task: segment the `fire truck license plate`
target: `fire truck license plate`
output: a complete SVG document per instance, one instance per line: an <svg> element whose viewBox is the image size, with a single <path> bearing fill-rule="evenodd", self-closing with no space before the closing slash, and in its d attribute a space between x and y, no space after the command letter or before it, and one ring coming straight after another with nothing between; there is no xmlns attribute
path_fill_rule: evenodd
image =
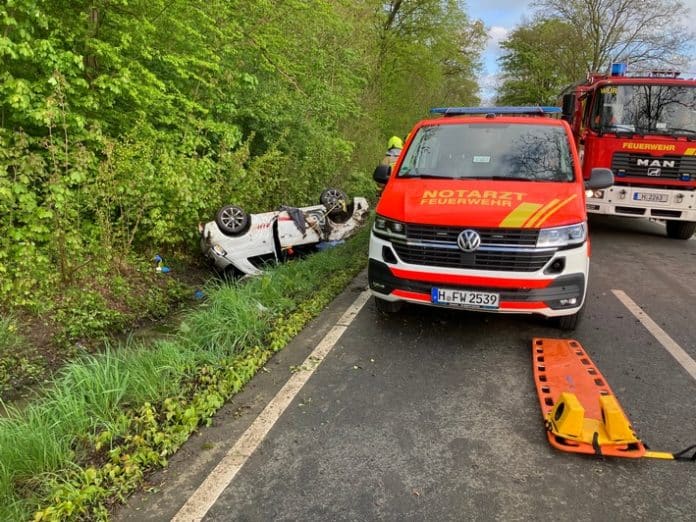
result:
<svg viewBox="0 0 696 522"><path fill-rule="evenodd" d="M436 304L443 304L467 307L489 309L498 309L500 300L499 294L493 293L470 291L436 288L432 288L431 294L432 302Z"/></svg>
<svg viewBox="0 0 696 522"><path fill-rule="evenodd" d="M634 200L638 201L657 202L664 203L668 202L669 198L668 194L659 194L651 193L635 192L633 196Z"/></svg>

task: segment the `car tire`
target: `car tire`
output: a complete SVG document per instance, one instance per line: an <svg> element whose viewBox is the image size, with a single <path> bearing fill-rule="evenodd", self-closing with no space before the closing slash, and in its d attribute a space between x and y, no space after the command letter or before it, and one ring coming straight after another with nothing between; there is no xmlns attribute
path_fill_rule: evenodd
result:
<svg viewBox="0 0 696 522"><path fill-rule="evenodd" d="M678 221L670 220L666 222L666 229L668 238L686 240L692 237L696 231L696 222L684 221Z"/></svg>
<svg viewBox="0 0 696 522"><path fill-rule="evenodd" d="M334 188L327 188L320 194L320 203L325 206L328 211L328 217L336 223L343 223L349 220L352 214L352 205L349 205L347 194L342 190Z"/></svg>
<svg viewBox="0 0 696 522"><path fill-rule="evenodd" d="M574 331L577 327L582 317L583 313L584 307L577 312L571 315L563 316L557 318L557 322L558 328L564 331Z"/></svg>
<svg viewBox="0 0 696 522"><path fill-rule="evenodd" d="M393 314L398 313L402 309L403 305L403 301L389 301L376 297L375 298L375 303L377 311L383 314Z"/></svg>
<svg viewBox="0 0 696 522"><path fill-rule="evenodd" d="M218 227L225 235L232 236L238 236L244 234L249 228L251 223L250 216L244 210L237 206L232 205L223 206L216 214L215 221Z"/></svg>

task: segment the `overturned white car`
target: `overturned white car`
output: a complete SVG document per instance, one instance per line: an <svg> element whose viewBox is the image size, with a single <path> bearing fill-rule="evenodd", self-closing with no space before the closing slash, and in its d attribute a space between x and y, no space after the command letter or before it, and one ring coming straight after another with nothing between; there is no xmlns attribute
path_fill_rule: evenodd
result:
<svg viewBox="0 0 696 522"><path fill-rule="evenodd" d="M322 192L319 205L304 207L282 207L275 211L256 214L249 214L236 205L223 206L217 213L214 221L199 225L202 251L214 264L219 271L234 275L256 275L262 272L261 266L270 261L279 261L325 244L334 244L353 235L366 220L369 206L365 197L355 197L350 201L343 191L331 188Z"/></svg>

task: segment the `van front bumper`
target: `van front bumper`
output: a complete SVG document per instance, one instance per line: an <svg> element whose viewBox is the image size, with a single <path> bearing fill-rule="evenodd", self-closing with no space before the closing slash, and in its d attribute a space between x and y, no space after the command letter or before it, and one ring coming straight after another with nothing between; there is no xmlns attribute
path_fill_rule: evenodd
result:
<svg viewBox="0 0 696 522"><path fill-rule="evenodd" d="M556 250L542 269L533 272L493 270L478 270L431 266L407 263L400 259L389 240L378 237L373 233L370 239L368 274L369 287L376 297L391 302L402 301L425 305L467 309L497 313L537 314L547 317L556 317L572 315L580 310L584 302L589 268L589 243L572 248ZM499 300L496 308L467 306L433 303L433 290L458 290L499 294ZM562 270L554 272L553 267L556 261L561 262Z"/></svg>
<svg viewBox="0 0 696 522"><path fill-rule="evenodd" d="M539 314L547 317L564 316L577 312L581 308L585 294L585 275L581 273L562 275L550 281L548 285L541 288L528 288L521 280L519 288L506 288L472 285L465 285L442 281L435 277L429 280L427 272L418 274L418 279L400 277L394 274L386 263L371 258L368 265L369 288L376 297L389 301L403 301L433 306L460 307L456 305L442 305L433 303L431 297L433 288L487 292L494 292L500 295L499 307L495 310L464 307L463 308L498 313L516 313Z"/></svg>

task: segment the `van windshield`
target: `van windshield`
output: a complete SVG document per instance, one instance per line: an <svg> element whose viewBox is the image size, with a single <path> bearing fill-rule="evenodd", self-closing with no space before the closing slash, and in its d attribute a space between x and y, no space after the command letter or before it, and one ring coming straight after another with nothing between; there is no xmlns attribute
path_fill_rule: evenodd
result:
<svg viewBox="0 0 696 522"><path fill-rule="evenodd" d="M573 181L574 175L570 147L566 133L562 127L528 124L504 124L500 123L482 124L457 123L427 126L419 129L408 150L398 173L398 177L414 177L496 179L555 181Z"/></svg>

